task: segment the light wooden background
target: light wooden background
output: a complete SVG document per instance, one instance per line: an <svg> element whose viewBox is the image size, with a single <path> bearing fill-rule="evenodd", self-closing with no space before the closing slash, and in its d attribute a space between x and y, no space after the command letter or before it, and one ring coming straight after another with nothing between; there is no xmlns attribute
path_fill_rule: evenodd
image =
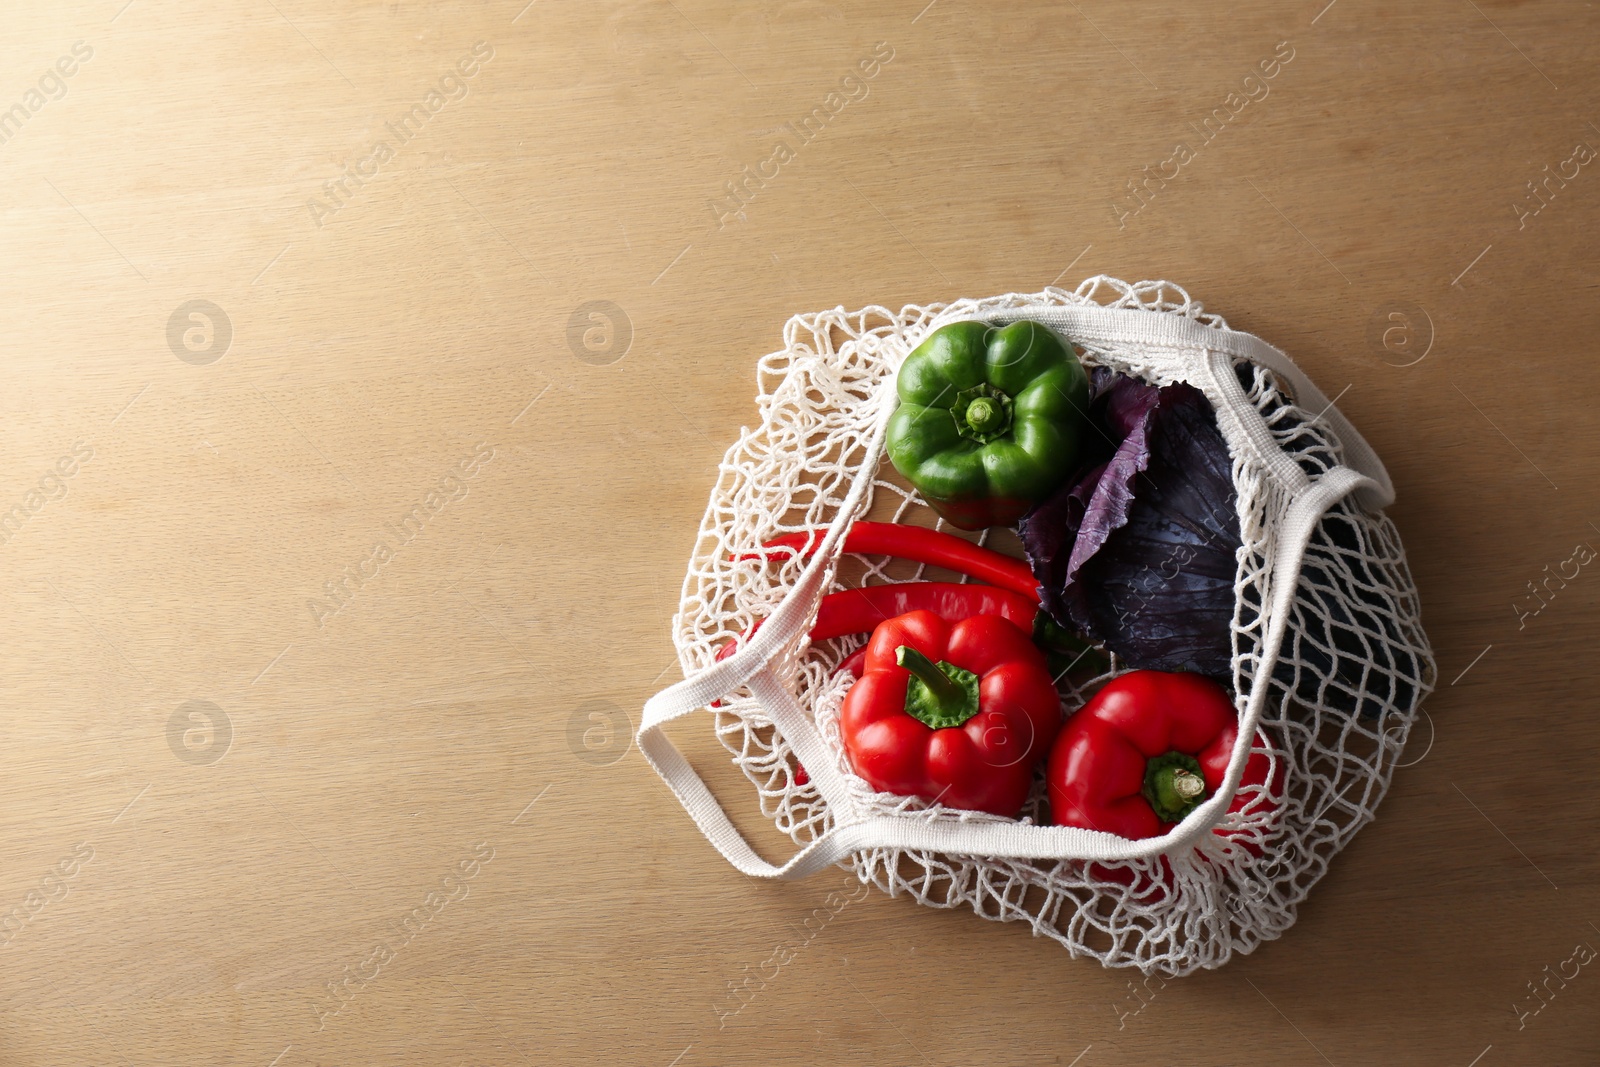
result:
<svg viewBox="0 0 1600 1067"><path fill-rule="evenodd" d="M1574 150L1600 148L1596 15L1588 4L1471 0L1019 5L997 14L975 0L575 3L94 2L8 5L0 47L0 109L19 104L0 150L4 368L0 373L0 662L5 770L0 825L0 1064L1079 1064L1584 1064L1600 1056L1600 974L1587 967L1537 1002L1528 989L1600 936L1595 645L1600 577L1587 567L1532 612L1528 584L1597 544L1596 296L1600 179ZM753 365L794 312L1067 286L1097 273L1179 280L1210 308L1290 351L1388 459L1442 679L1379 819L1342 855L1286 937L1219 971L1172 983L1130 1018L1127 980L1018 929L873 895L850 903L733 1017L727 995L850 878L767 885L739 876L710 849L627 740L645 696L676 675L666 627L718 457L753 415ZM711 202L831 92L877 48L893 56L721 226ZM675 733L755 833L761 820L700 719ZM1121 225L1112 204L1182 141L1192 157ZM356 566L367 574L337 613L307 605ZM416 104L430 117L406 144L386 131ZM428 98L478 42L493 56ZM1195 130L1216 107L1239 111L1208 144ZM1567 169L1536 216L1527 183ZM417 505L426 521L406 544L387 530ZM1276 51L1293 52L1268 83L1245 82Z"/></svg>

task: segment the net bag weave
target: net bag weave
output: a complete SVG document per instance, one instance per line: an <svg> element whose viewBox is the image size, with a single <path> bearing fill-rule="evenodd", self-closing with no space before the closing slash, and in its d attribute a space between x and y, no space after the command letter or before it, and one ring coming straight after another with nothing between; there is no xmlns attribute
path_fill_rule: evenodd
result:
<svg viewBox="0 0 1600 1067"><path fill-rule="evenodd" d="M724 858L752 877L797 878L838 863L890 894L935 907L967 906L988 919L1025 922L1080 955L1170 976L1213 967L1282 934L1333 856L1374 816L1435 670L1397 530L1380 510L1394 499L1389 477L1369 445L1283 352L1207 313L1176 285L1095 277L1077 288L890 310L880 307L794 316L784 327L784 347L758 363L760 425L743 431L723 460L684 582L672 634L685 677L647 702L637 738L641 751ZM1046 325L1075 346L1084 361L1162 385L1186 381L1208 397L1230 451L1243 545L1237 556L1231 669L1241 730L1223 787L1165 836L1135 841L1089 829L1049 825L1041 772L1021 818L1007 819L877 792L851 771L839 740L838 711L852 678L834 670L862 638L811 644L806 636L821 596L840 587L843 532L871 506L898 521L935 517L916 493L880 475L886 425L896 403L895 373L909 351L943 324L977 318L997 325L1026 318ZM709 789L661 729L673 719L714 705L716 733L758 792L762 812L801 847L786 863L769 864L743 839ZM785 532L828 530L813 558L734 559ZM851 585L915 579L916 573L850 557ZM1062 688L1062 714L1071 714L1104 681L1128 668L1112 657L1107 674ZM1239 786L1253 746L1271 760L1270 785ZM735 653L719 662L717 652L763 621Z"/></svg>

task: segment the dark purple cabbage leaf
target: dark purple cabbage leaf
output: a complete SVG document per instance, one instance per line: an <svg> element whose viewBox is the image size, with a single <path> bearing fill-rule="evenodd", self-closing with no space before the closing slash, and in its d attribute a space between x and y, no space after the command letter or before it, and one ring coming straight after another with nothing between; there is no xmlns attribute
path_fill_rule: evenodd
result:
<svg viewBox="0 0 1600 1067"><path fill-rule="evenodd" d="M1241 541L1231 461L1210 405L1198 390L1185 384L1160 387L1098 368L1093 378L1092 426L1114 450L1023 517L1017 530L1040 586L1043 606L1059 624L1077 629L1136 668L1190 671L1223 677L1231 673L1231 626L1235 605L1234 584Z"/></svg>

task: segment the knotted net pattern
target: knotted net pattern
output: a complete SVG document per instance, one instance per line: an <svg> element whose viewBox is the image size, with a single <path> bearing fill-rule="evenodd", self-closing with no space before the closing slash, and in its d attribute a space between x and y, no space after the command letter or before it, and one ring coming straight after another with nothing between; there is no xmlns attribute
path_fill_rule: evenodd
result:
<svg viewBox="0 0 1600 1067"><path fill-rule="evenodd" d="M1254 747L1271 759L1273 787L1241 786L1244 803L1192 846L1144 860L1022 860L885 848L856 851L847 862L861 881L932 907L969 907L984 918L1020 922L1101 963L1172 975L1213 967L1282 934L1331 859L1375 813L1435 671L1415 589L1394 524L1347 496L1334 502L1315 527L1304 555ZM784 348L757 363L759 426L744 429L721 463L673 622L673 637L686 678L711 665L719 650L775 610L805 562L787 557L736 559L781 534L825 527L837 516L859 468L880 458L873 451L876 405L904 357L933 323L1089 303L1183 317L1220 330L1228 327L1176 285L1095 277L1079 287L891 310L878 306L795 316L784 327ZM1241 531L1233 625L1233 679L1239 711L1266 659L1279 526L1291 495L1240 443L1236 422L1218 418L1232 455ZM760 703L742 689L715 708L715 733L757 791L762 812L801 846L818 838L840 818L810 781L800 781L794 756ZM838 761L855 813L934 821L1007 822L990 816L877 792L850 771L840 742L837 712L852 679L835 669L865 638L793 642L771 667L810 715ZM1319 412L1303 410L1271 372L1240 358L1233 362L1244 400L1260 414L1275 443L1313 479L1339 466L1344 450ZM1095 345L1071 337L1087 366L1101 365L1164 385L1181 378L1170 356L1127 345ZM849 555L829 565L830 588L922 579L924 567ZM937 520L915 492L888 478L885 463L872 480L866 508L891 521ZM1125 667L1112 657L1106 673L1060 681L1064 716ZM1048 824L1042 770L1020 820ZM1212 405L1231 402L1207 389Z"/></svg>

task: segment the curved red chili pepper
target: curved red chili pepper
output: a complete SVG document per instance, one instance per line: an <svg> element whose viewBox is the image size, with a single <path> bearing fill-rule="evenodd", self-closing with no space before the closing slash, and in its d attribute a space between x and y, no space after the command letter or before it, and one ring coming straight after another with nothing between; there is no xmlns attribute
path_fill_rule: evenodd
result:
<svg viewBox="0 0 1600 1067"><path fill-rule="evenodd" d="M911 582L846 589L825 595L820 602L817 618L809 634L812 642L858 633L871 633L880 622L916 610L929 610L951 623L976 615L997 615L1030 633L1039 612L1037 602L1012 590L993 586L930 582ZM754 636L761 624L760 619L737 640L727 642L718 651L714 660L723 661ZM711 707L723 706L718 700Z"/></svg>
<svg viewBox="0 0 1600 1067"><path fill-rule="evenodd" d="M835 670L835 674L848 674L855 679L860 679L864 671L867 647L863 646L844 659ZM795 784L802 786L810 782L809 775L804 766L796 760L794 779Z"/></svg>
<svg viewBox="0 0 1600 1067"><path fill-rule="evenodd" d="M810 636L813 641L874 630L879 623L912 611L928 610L951 623L976 615L997 615L1030 633L1039 610L1037 601L1012 590L995 586L932 582L912 582L858 587L823 596Z"/></svg>
<svg viewBox="0 0 1600 1067"><path fill-rule="evenodd" d="M828 594L821 599L816 620L809 635L813 642L858 633L870 633L882 621L916 610L929 610L951 623L976 615L998 615L1030 633L1038 612L1037 603L1012 590L993 586L931 582L912 582L852 588ZM759 621L737 641L728 642L717 652L717 661L730 657L739 645L748 641L760 626Z"/></svg>
<svg viewBox="0 0 1600 1067"><path fill-rule="evenodd" d="M868 555L886 555L945 568L1019 593L1039 603L1038 583L1027 563L945 532L903 524L857 521L845 534L843 552ZM805 558L813 554L825 535L825 529L785 535L766 542L762 551L737 554L735 559L763 559L772 551L786 550Z"/></svg>
<svg viewBox="0 0 1600 1067"><path fill-rule="evenodd" d="M859 679L863 673L866 653L866 649L864 645L841 662L835 673L848 673L854 678Z"/></svg>

